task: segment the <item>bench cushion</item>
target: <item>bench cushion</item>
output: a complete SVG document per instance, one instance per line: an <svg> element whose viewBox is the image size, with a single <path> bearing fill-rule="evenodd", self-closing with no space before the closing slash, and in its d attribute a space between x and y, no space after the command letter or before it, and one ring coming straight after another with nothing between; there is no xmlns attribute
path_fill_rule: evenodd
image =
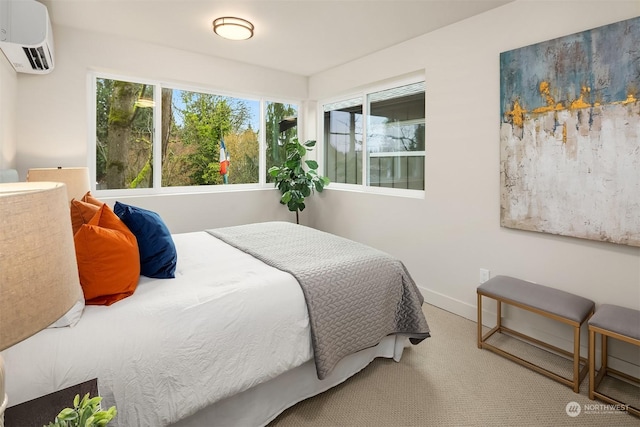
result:
<svg viewBox="0 0 640 427"><path fill-rule="evenodd" d="M594 302L586 298L553 288L544 286L508 276L495 276L478 287L479 292L490 297L509 300L571 320L580 323L584 321L594 307Z"/></svg>
<svg viewBox="0 0 640 427"><path fill-rule="evenodd" d="M640 311L615 305L603 304L590 319L588 323L590 325L636 339L640 340Z"/></svg>

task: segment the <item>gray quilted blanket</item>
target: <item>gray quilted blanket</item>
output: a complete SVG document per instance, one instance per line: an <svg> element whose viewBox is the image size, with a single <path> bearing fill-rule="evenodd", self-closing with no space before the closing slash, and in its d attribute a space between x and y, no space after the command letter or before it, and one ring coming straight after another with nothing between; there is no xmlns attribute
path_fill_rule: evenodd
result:
<svg viewBox="0 0 640 427"><path fill-rule="evenodd" d="M285 222L267 222L208 230L210 234L276 268L290 273L297 279L304 293L309 314L314 354L318 378L324 379L340 359L354 352L377 345L386 335L401 334L410 337L412 343L416 344L430 336L429 327L421 308L423 297L402 262L374 248L334 235L303 226Z"/></svg>

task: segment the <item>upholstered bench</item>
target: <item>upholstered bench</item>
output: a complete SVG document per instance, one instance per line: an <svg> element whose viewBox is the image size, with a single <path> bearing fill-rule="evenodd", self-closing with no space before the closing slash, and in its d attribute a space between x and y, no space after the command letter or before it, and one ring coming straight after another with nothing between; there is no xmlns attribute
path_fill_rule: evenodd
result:
<svg viewBox="0 0 640 427"><path fill-rule="evenodd" d="M602 392L598 392L597 389L605 375L610 374L623 378L637 385L640 384L640 379L631 376L611 368L608 365L607 349L609 337L640 346L640 311L615 305L603 304L588 321L589 337L589 399L598 398L608 403L626 406L628 411L640 416L640 409L624 403ZM601 334L601 367L596 377L595 360L596 334Z"/></svg>
<svg viewBox="0 0 640 427"><path fill-rule="evenodd" d="M581 325L593 314L595 305L593 301L564 291L507 276L496 276L477 287L478 333L477 331L478 348L490 350L511 360L573 388L573 392L579 392L580 384L588 372L589 366L585 358L580 357L580 333ZM574 331L574 345L573 352L569 352L506 327L502 323L502 303L520 308L571 326ZM487 340L496 332L501 333L505 332L524 341L550 350L573 361L573 378L567 378L535 364L488 343ZM482 332L482 296L493 299L497 302L497 325L483 336ZM582 361L583 369L579 368Z"/></svg>

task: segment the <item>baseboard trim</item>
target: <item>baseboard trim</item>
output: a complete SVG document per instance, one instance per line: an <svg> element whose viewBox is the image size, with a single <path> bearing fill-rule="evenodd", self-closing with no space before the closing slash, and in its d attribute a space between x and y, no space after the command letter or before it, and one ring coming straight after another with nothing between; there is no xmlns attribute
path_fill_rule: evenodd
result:
<svg viewBox="0 0 640 427"><path fill-rule="evenodd" d="M429 304L463 317L469 320L476 322L477 320L477 307L472 305L426 288L418 286L425 299L425 302ZM495 318L495 311L494 313L492 318ZM484 320L484 313L483 318Z"/></svg>

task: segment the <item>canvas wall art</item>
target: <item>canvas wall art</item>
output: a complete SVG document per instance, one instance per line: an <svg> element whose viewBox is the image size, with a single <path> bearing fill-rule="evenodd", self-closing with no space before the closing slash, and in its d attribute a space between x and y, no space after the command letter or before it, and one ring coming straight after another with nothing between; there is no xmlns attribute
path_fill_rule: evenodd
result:
<svg viewBox="0 0 640 427"><path fill-rule="evenodd" d="M549 233L640 247L640 16L628 20L505 52L500 54L501 143L501 225L505 227Z"/></svg>

